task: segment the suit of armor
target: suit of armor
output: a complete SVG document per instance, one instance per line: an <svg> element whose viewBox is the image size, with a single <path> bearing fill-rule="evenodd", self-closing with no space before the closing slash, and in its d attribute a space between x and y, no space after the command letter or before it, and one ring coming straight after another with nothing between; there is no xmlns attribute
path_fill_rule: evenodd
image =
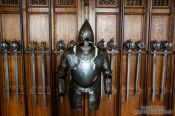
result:
<svg viewBox="0 0 175 116"><path fill-rule="evenodd" d="M79 34L79 38L80 42L79 41L78 45L73 46L64 52L63 56L61 58L61 63L58 68L57 71L57 75L56 77L58 85L57 86L57 91L60 96L63 96L65 92L65 82L68 70L69 68L70 70L71 77L70 88L70 103L73 109L81 109L82 107L81 98L81 94L88 94L89 96L89 109L90 109L94 110L99 108L101 91L101 73L102 71L104 77L105 93L109 96L112 92L112 82L111 69L108 57L107 52L94 46L92 43L94 39L93 33L90 25L87 20L85 22L81 29ZM85 41L89 43L90 50L86 50L82 49L82 45L83 47Z"/></svg>

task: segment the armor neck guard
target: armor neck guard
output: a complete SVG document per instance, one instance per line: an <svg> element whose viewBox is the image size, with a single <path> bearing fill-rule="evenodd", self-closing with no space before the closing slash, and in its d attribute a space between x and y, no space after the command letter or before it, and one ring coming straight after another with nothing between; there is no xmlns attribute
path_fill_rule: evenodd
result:
<svg viewBox="0 0 175 116"><path fill-rule="evenodd" d="M93 44L90 44L91 46L90 50L83 50L82 51L81 46L75 46L73 47L73 51L75 55L83 55L81 54L85 55L88 54L86 55L94 56L94 58L97 57L98 53L98 48L97 47L92 45Z"/></svg>
<svg viewBox="0 0 175 116"><path fill-rule="evenodd" d="M79 46L77 49L77 51L83 54L88 54L89 52L89 54L93 53L95 47L94 46L90 46L90 49L88 50L83 50L82 46Z"/></svg>

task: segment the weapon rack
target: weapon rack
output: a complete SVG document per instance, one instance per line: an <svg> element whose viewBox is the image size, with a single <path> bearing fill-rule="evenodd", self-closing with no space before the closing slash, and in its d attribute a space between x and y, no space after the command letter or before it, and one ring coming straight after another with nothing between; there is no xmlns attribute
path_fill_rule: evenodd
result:
<svg viewBox="0 0 175 116"><path fill-rule="evenodd" d="M115 54L115 58L113 70L113 91L111 101L104 94L101 100L100 110L94 111L89 111L87 105L87 96L83 96L83 109L79 111L71 109L69 105L68 90L63 103L61 104L59 97L55 96L54 91L55 86L54 73L56 67L59 63L59 52L55 52L56 42L62 39L66 43L71 40L76 40L80 28L83 23L83 10L81 4L81 0L0 0L0 40L5 39L11 41L15 39L19 41L23 46L18 56L19 64L19 91L20 99L19 104L16 100L15 91L15 76L13 52L8 52L10 87L10 102L7 101L5 89L5 69L2 51L0 55L0 116L12 116L16 115L21 116L29 115L30 116L49 116L51 115L66 116L129 116L134 115L134 110L138 109L142 106L162 106L171 111L175 112L174 102L175 98L175 78L174 61L175 57L174 53L174 49L168 54L168 62L165 85L165 96L163 101L160 101L160 88L163 56L164 52L157 52L157 66L156 97L156 101L153 103L151 99L152 87L151 89L152 77L152 53L150 49L150 41L155 40L159 41L164 40L168 40L175 45L175 31L174 27L175 23L175 0L89 0L89 21L92 27L95 37L96 42L104 38L106 42L113 37L119 45L119 50ZM49 50L45 52L46 56L46 69L47 91L47 106L44 108L42 97L42 92L40 56L41 52L39 51L35 51L36 57L36 68L37 90L37 106L34 108L33 101L31 69L31 54L27 50L28 43L32 40L39 42L42 41L46 41ZM141 76L138 96L134 96L134 86L136 71L136 59L137 51L132 52L131 67L131 77L130 96L128 104L125 100L127 61L127 52L123 48L123 43L129 39L133 41L142 40L146 45L146 51L142 52L141 71Z"/></svg>

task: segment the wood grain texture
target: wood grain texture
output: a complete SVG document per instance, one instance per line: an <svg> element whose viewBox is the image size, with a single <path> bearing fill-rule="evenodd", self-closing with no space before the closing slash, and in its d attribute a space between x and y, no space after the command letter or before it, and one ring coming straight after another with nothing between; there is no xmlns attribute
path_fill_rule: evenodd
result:
<svg viewBox="0 0 175 116"><path fill-rule="evenodd" d="M142 40L143 30L143 15L125 15L125 19L124 30L124 41L131 39L131 40L135 41Z"/></svg>
<svg viewBox="0 0 175 116"><path fill-rule="evenodd" d="M47 43L47 48L49 45L49 18L47 14L30 14L29 17L29 41L33 41L38 42L38 43L42 41L46 41Z"/></svg>
<svg viewBox="0 0 175 116"><path fill-rule="evenodd" d="M146 55L142 55L141 73L139 87L139 92L138 96L134 96L134 89L136 73L136 68L137 54L132 53L131 66L130 96L128 104L125 100L126 94L126 83L127 61L127 55L124 50L123 57L116 53L114 59L114 63L112 64L113 70L113 75L112 98L108 99L104 92L101 101L100 108L96 111L92 111L88 109L88 96L82 96L83 109L79 110L72 110L69 103L69 80L67 80L67 86L65 98L63 103L60 102L60 98L56 96L55 104L57 115L62 116L117 116L120 108L122 112L122 116L134 116L143 105L143 98L147 97L147 106L161 106L168 109L170 104L169 101L170 97L168 96L172 95L172 79L170 74L173 73L174 67L171 67L175 61L169 57L165 85L165 98L161 103L160 98L160 88L163 64L163 55L157 55L157 68L156 75L157 73L156 90L156 101L152 103L152 55L150 56L149 65L150 66L149 71L145 73L146 61L142 58ZM76 0L72 1L68 0L64 1L60 0L51 0L52 27L53 41L53 50L55 50L55 46L57 41L62 39L66 45L69 40L77 40L79 30L83 24L84 18L82 3L82 0ZM43 101L41 69L41 56L39 52L36 53L36 68L37 90L37 105L34 109L33 98L33 90L31 70L31 54L26 52L25 56L27 89L28 104L29 116L51 116L52 112L51 105L51 80L55 77L50 77L50 73L53 73L60 62L60 56L56 53L53 54L54 61L52 65L54 67L52 71L50 68L50 58L48 53L46 56L46 68L47 90L47 105L44 109ZM89 0L89 21L93 29L96 41L100 41L103 37L107 43L113 36L117 43L121 42L120 35L120 18L119 14L121 10L119 7L121 0L114 0L116 5L103 3L100 5L96 3L99 1L106 1L104 0ZM25 42L25 46L27 47L29 41L47 41L47 47L49 47L49 21L48 6L46 5L36 4L32 6L27 3L30 0L24 0L23 7L24 7L23 11ZM21 77L21 54L18 55L19 67L20 99L19 103L16 102L15 87L14 54L9 54L9 68L11 97L8 104L5 91L5 68L4 64L3 53L0 53L0 78L0 116L24 116L24 104L23 85ZM129 7L125 7L124 34L123 40L125 41L131 38L134 42L139 40L148 41L147 39L142 36L149 35L145 28L150 22L146 23L145 12L149 11L146 6L146 4L142 4L146 7L139 7L135 6ZM0 6L0 40L4 39L11 40L15 38L19 41L21 40L20 35L20 23L19 10L18 6ZM170 16L171 10L169 7L153 7L152 14L151 40L168 40L170 36L170 25L172 25ZM144 77L148 77L147 90L143 88L143 83L145 83ZM121 104L121 108L118 107L119 99L118 99L120 91L122 92ZM122 69L120 70L123 76L119 76L120 58L122 57ZM119 78L122 78L121 90L118 89L119 82ZM143 92L147 91L148 96L144 96ZM59 6L56 1L61 2ZM69 3L73 1L73 5ZM120 47L123 43L119 43ZM175 105L173 110L175 112ZM40 1L42 0L35 0Z"/></svg>
<svg viewBox="0 0 175 116"><path fill-rule="evenodd" d="M139 79L138 94L136 97L134 93L135 91L135 85L137 64L137 54L133 54L131 55L130 76L130 84L129 95L129 99L127 103L126 100L126 91L127 87L126 89L127 81L126 83L127 79L127 65L128 67L127 60L127 56L128 58L127 54L124 54L123 57L123 64L122 75L123 73L121 80L122 78L122 91L121 89L122 93L122 115L125 116L134 115L138 115L136 114L140 107L140 106L144 105L142 104L143 100L143 87L144 71L143 73L144 69L143 70L144 66L144 63L142 62L145 62L143 58L144 56L143 54L141 57L141 62L140 75ZM126 110L129 109L131 110Z"/></svg>
<svg viewBox="0 0 175 116"><path fill-rule="evenodd" d="M169 38L169 30L170 32L169 28L170 29L169 25L170 27L170 23L169 18L171 17L164 15L166 16L162 15L153 15L152 18L152 29L151 34L152 32L151 39L154 40L160 40L158 41L164 40L168 40Z"/></svg>
<svg viewBox="0 0 175 116"><path fill-rule="evenodd" d="M119 43L118 42L119 40L118 36L119 32L119 25L118 27L119 20L117 15L97 15L96 17L97 22L96 27L97 35L96 40L97 42L101 40L102 39L104 39L106 43L107 42L112 38L114 38L115 42ZM117 82L118 78L118 71L117 69L119 65L119 56L117 55L113 58L114 60L112 64L113 74L113 83L114 81L113 86L114 84L113 88L115 92L114 92L116 95L118 80ZM108 20L108 22L105 21Z"/></svg>
<svg viewBox="0 0 175 116"><path fill-rule="evenodd" d="M27 95L29 100L28 100L29 114L30 115L41 115L46 116L51 115L51 90L50 79L51 81L50 75L50 71L51 71L49 66L50 58L48 54L45 55L45 66L46 84L46 96L47 104L45 108L44 106L43 97L42 86L43 88L42 79L41 60L41 54L37 54L36 52L35 57L35 62L36 68L35 66L36 72L36 81L37 89L36 87L37 93L37 103L36 108L34 107L33 96L33 90L32 75L31 58L31 54L26 54L26 60L25 60L28 65L26 65L26 71L27 77L26 75L27 85ZM49 18L48 14L29 14L28 27L28 42L30 41L34 41L38 43L39 43L42 41L43 41L47 42L46 47L49 48Z"/></svg>
<svg viewBox="0 0 175 116"><path fill-rule="evenodd" d="M118 35L119 37L119 20L117 15L102 15L100 14L96 16L96 21L97 19L96 25L96 29L97 33L96 31L97 35L96 40L99 41L102 39L103 39L107 42L108 41L112 38L118 42L119 40Z"/></svg>
<svg viewBox="0 0 175 116"><path fill-rule="evenodd" d="M2 22L2 39L12 40L15 39L19 41L21 39L20 36L20 19L19 14L1 14Z"/></svg>
<svg viewBox="0 0 175 116"><path fill-rule="evenodd" d="M152 100L152 90L153 68L153 58L151 54L149 65L151 67L149 68L150 76L148 78L148 92L147 90L148 96L148 106L154 107L155 106L160 106L166 109L167 108L167 104L170 104L165 102L166 101L168 102L169 98L170 100L169 96L171 93L169 89L171 85L169 82L170 80L171 82L171 78L167 78L167 73L169 76L171 69L167 68L167 72L165 82L165 91L164 100L162 101L160 100L161 88L162 77L163 61L163 55L157 55L157 59L156 68L157 68L156 73L156 86L155 84L156 90L156 99L154 103ZM170 19L169 15L153 15L152 18L151 39L152 40L162 41L165 40L169 40L170 34ZM168 64L171 65L172 65L172 63ZM170 58L167 59L170 60ZM149 115L152 116L152 114ZM167 85L168 83L168 87ZM161 113L160 115L162 115Z"/></svg>
<svg viewBox="0 0 175 116"><path fill-rule="evenodd" d="M66 46L68 42L72 40L77 40L78 34L78 29L77 22L78 24L77 15L75 14L59 14L55 15L55 40L53 42L53 46L55 46L57 41L59 40L63 40L65 42Z"/></svg>
<svg viewBox="0 0 175 116"><path fill-rule="evenodd" d="M21 55L18 54L18 63L19 87L19 96L20 98L19 103L17 102L16 97L16 81L15 72L14 55L12 54L8 54L9 73L10 87L10 102L7 101L6 90L5 75L5 71L4 58L2 53L1 56L1 65L2 63L0 70L2 72L1 79L1 98L2 96L1 103L2 101L1 108L2 108L0 112L1 112L2 116L5 115L13 115L15 116L20 115L24 115L24 110L20 110L23 109L24 109L24 104L23 99L24 101L23 94L23 86L21 73ZM11 41L15 39L15 40L20 41L20 23L19 14L1 14L1 40L4 39L8 40L6 41ZM3 109L4 108L6 109Z"/></svg>
<svg viewBox="0 0 175 116"><path fill-rule="evenodd" d="M37 103L36 107L34 107L34 103L33 98L34 97L33 92L32 74L31 60L31 56L32 55L28 54L26 56L26 62L28 65L27 64L26 69L29 69L26 71L27 77L27 87L28 103L29 111L29 115L40 115L47 116L51 115L51 94L50 75L50 71L51 71L49 66L49 62L50 58L48 54L46 55L45 56L45 66L46 84L46 97L47 103L46 107L44 107L43 96L42 87L43 87L42 83L41 60L40 61L41 57L40 54L35 54L35 62L36 68L35 66L36 72L36 82L37 88L36 86L37 94Z"/></svg>

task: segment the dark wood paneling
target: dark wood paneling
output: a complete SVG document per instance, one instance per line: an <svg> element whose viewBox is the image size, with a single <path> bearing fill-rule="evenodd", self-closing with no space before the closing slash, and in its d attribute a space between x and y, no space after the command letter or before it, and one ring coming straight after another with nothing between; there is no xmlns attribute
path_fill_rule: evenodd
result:
<svg viewBox="0 0 175 116"><path fill-rule="evenodd" d="M125 39L124 37L124 41L131 39L134 41L142 40L143 32L143 22L144 24L143 19L143 15L125 15L125 23L124 30L125 28L124 33L125 31L124 35Z"/></svg>
<svg viewBox="0 0 175 116"><path fill-rule="evenodd" d="M43 101L41 69L40 52L36 51L36 62L37 94L37 105L34 109L33 98L33 89L31 71L31 54L27 50L25 55L27 91L29 116L41 115L44 116L50 116L52 113L51 101L55 103L56 111L59 116L100 116L105 116L109 115L114 116L118 115L121 110L121 116L135 115L138 110L144 105L151 106L159 105L168 108L170 104L170 95L172 95L172 78L169 78L175 68L172 65L174 61L169 54L167 72L165 84L165 96L164 101L160 102L160 88L163 64L163 55L161 51L157 58L157 68L156 75L157 73L156 90L156 100L153 104L152 99L152 55L150 51L146 52L147 59L144 59L145 54L142 55L141 73L139 87L139 92L138 96L134 96L134 89L136 73L136 67L137 55L134 51L131 56L131 67L130 96L128 104L125 99L126 95L126 83L127 61L127 55L125 51L120 50L121 54L116 51L113 65L113 93L111 99L107 98L103 91L100 107L98 111L92 111L88 109L88 96L82 96L82 100L83 106L82 110L72 110L69 104L69 82L67 85L67 89L63 104L60 99L57 95L56 97L56 102L51 100L51 80L55 77L50 77L50 73L54 73L55 69L58 65L60 61L60 56L54 52L54 56L53 69L50 69L50 57L48 53L46 56L46 68L47 90L47 106L44 108ZM154 4L154 0L149 0L149 2L153 1L153 9L147 5L147 0L125 0L124 5L120 7L124 1L116 0L90 0L89 13L89 20L95 35L96 42L104 38L107 43L112 37L118 42L120 47L122 47L122 42L131 39L134 41L143 40L146 44L147 51L149 48L149 41L155 39L159 41L164 40L173 40L171 38L173 22L171 16L171 12L174 7L170 8L171 0L156 0L157 3ZM56 41L63 39L66 45L70 40L77 40L78 32L84 21L84 10L82 6L82 0L51 0L52 32L53 36L52 49L55 50ZM25 45L26 49L29 41L33 40L38 42L45 41L47 42L47 48L49 48L49 0L24 0L23 7ZM22 76L22 59L20 54L18 55L19 65L20 100L17 104L15 92L15 81L14 58L14 54L9 54L9 69L11 93L10 102L7 101L5 90L5 69L3 57L4 53L0 53L0 73L0 97L0 115L5 116L19 115L22 116L25 114L24 110L24 94ZM20 31L20 20L18 0L9 0L4 3L0 0L0 40L4 39L11 40L15 39L19 41L21 40ZM151 18L145 17L145 13L150 14ZM143 85L146 81L144 77L147 79L147 88ZM124 35L123 37L120 29L123 29ZM149 31L149 24L152 24ZM168 1L168 5L163 5L166 4L165 2ZM117 92L121 92L121 98L119 98L120 93ZM147 61L149 66L145 65ZM120 13L124 10L124 14ZM145 68L149 70L146 72Z"/></svg>
<svg viewBox="0 0 175 116"><path fill-rule="evenodd" d="M55 17L55 39L53 43L54 47L55 46L57 41L62 40L63 40L66 45L67 45L68 42L72 40L77 40L78 34L78 27L77 22L78 24L78 19L77 14L56 14Z"/></svg>
<svg viewBox="0 0 175 116"><path fill-rule="evenodd" d="M152 33L151 39L153 40L157 40L161 41L163 40L167 40L169 39L170 25L170 17L165 15L153 15L152 18L152 29L151 33Z"/></svg>

